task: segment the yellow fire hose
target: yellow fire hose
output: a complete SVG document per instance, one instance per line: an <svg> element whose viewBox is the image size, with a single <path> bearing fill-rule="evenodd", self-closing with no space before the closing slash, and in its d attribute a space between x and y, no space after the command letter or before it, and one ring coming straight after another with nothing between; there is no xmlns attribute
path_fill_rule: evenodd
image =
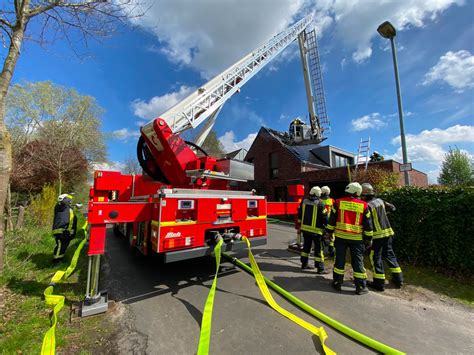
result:
<svg viewBox="0 0 474 355"><path fill-rule="evenodd" d="M250 248L250 241L245 237L241 238L246 242L249 252L249 256L253 272L258 286L264 298L271 307L282 315L319 337L322 346L325 354L331 355L335 354L325 343L327 335L323 327L319 328L286 310L276 303L267 286L264 278L255 260ZM207 299L202 318L200 338L197 355L209 354L210 334L212 318L212 310L218 273L220 264L220 259L222 239L220 239L214 250L216 261L216 272L212 286Z"/></svg>
<svg viewBox="0 0 474 355"><path fill-rule="evenodd" d="M63 295L57 295L53 294L55 285L66 279L74 272L81 252L87 240L87 235L86 231L87 227L87 220L82 222L82 227L77 231L84 234L84 237L76 249L73 256L70 264L66 270L59 270L54 274L48 287L45 289L44 294L46 304L54 307L51 319L51 326L44 336L41 353L43 355L51 355L55 354L56 342L55 335L56 327L58 320L58 314L64 306L65 298Z"/></svg>
<svg viewBox="0 0 474 355"><path fill-rule="evenodd" d="M337 321L308 305L293 295L263 276L259 268L251 251L250 243L246 237L243 238L247 245L251 267L237 259L226 254L222 253L225 258L255 277L260 290L270 306L283 315L319 337L325 354L336 354L324 344L327 337L326 332L322 327L318 328L285 310L278 305L273 299L268 289L267 285L301 309L337 330L355 340L381 353L388 354L405 354L405 353L375 340ZM215 285L217 281L217 275L220 263L220 259L222 240L215 250L216 260L216 274L206 305L203 315L200 340L198 354L208 354L209 350L210 328L210 324L212 320L212 307L215 290ZM201 342L206 344L206 346L201 346ZM203 329L207 330L203 336ZM211 306L211 310L205 309ZM212 297L212 301L208 300Z"/></svg>

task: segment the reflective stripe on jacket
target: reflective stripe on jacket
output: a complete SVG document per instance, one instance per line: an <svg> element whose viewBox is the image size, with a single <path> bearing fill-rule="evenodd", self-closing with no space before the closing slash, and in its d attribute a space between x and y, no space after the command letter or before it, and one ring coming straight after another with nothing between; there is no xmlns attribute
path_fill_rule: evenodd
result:
<svg viewBox="0 0 474 355"><path fill-rule="evenodd" d="M345 197L337 200L333 206L328 224L326 228L330 231L334 231L335 236L340 238L359 241L372 239L373 234L372 217L367 203L356 198L350 197Z"/></svg>
<svg viewBox="0 0 474 355"><path fill-rule="evenodd" d="M324 233L324 229L327 222L327 216L325 212L325 207L323 203L317 198L308 198L303 200L300 207L299 216L299 220L301 220L301 225L300 230L321 235Z"/></svg>
<svg viewBox="0 0 474 355"><path fill-rule="evenodd" d="M373 221L373 237L374 239L393 236L394 232L390 224L386 211L386 204L389 210L394 210L394 206L390 204L386 203L380 198L376 198L368 201L369 209L370 209Z"/></svg>

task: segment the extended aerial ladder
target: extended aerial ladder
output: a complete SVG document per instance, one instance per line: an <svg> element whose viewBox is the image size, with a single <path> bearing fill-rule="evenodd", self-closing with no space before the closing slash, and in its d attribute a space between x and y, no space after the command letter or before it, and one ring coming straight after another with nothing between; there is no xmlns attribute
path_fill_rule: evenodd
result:
<svg viewBox="0 0 474 355"><path fill-rule="evenodd" d="M137 148L138 159L146 175L123 175L118 172L96 171L89 201L88 218L90 227L89 262L85 308L82 315L103 312L107 307L107 298L98 291L100 257L105 251L106 225L113 224L120 227L129 240L130 246L136 248L145 255L151 252L162 254L166 263L210 254L217 236L225 240L230 251L234 246L233 241L235 236L246 236L252 245L266 244L267 215L295 214L300 203L267 203L265 196L258 196L250 191L230 191L230 181L253 181L253 165L249 163L211 157L199 145L205 140L225 102L283 50L295 40L299 40L306 85L311 125L310 140L317 143L323 139L324 121L314 106L318 100L318 87L311 88L311 75L321 75L320 68L311 70L307 63L313 63L316 37L308 34L312 24L313 17L309 15L274 37L202 86L183 100L167 111L143 126ZM179 134L206 122L193 142L185 142ZM297 198L303 194L301 185L295 185L289 193Z"/></svg>
<svg viewBox="0 0 474 355"><path fill-rule="evenodd" d="M204 141L211 130L219 113L226 101L241 89L244 85L293 41L298 39L301 54L311 128L311 134L304 138L311 143L320 143L324 138L323 132L328 129L328 125L320 65L315 30L311 28L313 17L308 16L274 37L202 86L173 107L141 128L141 137L137 149L139 161L145 172L156 180L170 183L176 186L188 186L191 182L195 188L210 188L225 189L227 185L218 179L235 180L245 180L249 176L232 176L226 167L228 163L220 163L210 157L197 157L195 152ZM204 122L206 123L192 142L185 142L178 136L185 131L194 128Z"/></svg>

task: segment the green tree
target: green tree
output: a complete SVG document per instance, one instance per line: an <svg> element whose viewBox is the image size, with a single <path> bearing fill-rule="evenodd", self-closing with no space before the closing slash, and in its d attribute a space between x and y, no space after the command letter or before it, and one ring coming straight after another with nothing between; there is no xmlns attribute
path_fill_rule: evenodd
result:
<svg viewBox="0 0 474 355"><path fill-rule="evenodd" d="M471 169L472 163L469 157L466 153L462 152L457 148L453 149L450 148L449 152L445 154L445 158L442 164L442 167L440 175L437 182L443 185L454 186L469 185L474 183L472 168Z"/></svg>
<svg viewBox="0 0 474 355"><path fill-rule="evenodd" d="M103 136L100 130L100 120L103 110L91 96L80 95L75 89L62 87L47 81L45 82L18 84L11 88L7 99L6 122L11 133L14 161L18 164L14 166L13 178L21 174L15 172L34 168L39 164L41 168L50 171L55 177L55 181L47 181L51 184L58 182L60 194L65 181L70 181L79 175L78 171L84 168L84 159L89 162L105 160L106 147ZM42 172L37 167L35 172Z"/></svg>
<svg viewBox="0 0 474 355"><path fill-rule="evenodd" d="M43 45L55 40L61 40L70 45L74 43L81 43L87 46L89 38L109 36L113 32L115 24L131 17L136 17L142 14L138 1L132 0L117 0L111 1L94 0L3 0L0 9L0 40L2 44L2 59L3 63L0 73L0 213L3 215L12 165L10 136L5 123L6 102L9 89L24 40L29 40ZM0 220L0 272L3 268L3 251L4 247L3 232L3 216ZM78 53L75 47L73 52ZM33 31L27 31L30 27Z"/></svg>
<svg viewBox="0 0 474 355"><path fill-rule="evenodd" d="M222 156L225 154L223 145L222 144L218 139L217 135L214 131L210 131L203 144L202 147L208 154L215 156Z"/></svg>

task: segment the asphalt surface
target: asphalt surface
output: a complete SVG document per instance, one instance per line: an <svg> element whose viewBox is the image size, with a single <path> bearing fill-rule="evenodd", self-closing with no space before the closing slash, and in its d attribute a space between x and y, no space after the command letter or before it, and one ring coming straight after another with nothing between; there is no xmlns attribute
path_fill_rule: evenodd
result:
<svg viewBox="0 0 474 355"><path fill-rule="evenodd" d="M382 294L373 292L357 297L348 273L342 292L337 294L330 286L331 275L316 275L314 271L301 271L298 256L286 250L288 243L294 236L294 228L270 224L268 244L253 251L265 276L313 307L352 328L386 344L411 354L468 354L474 352L474 311L466 307L429 300L408 300L397 296L398 290L390 290ZM116 237L109 231L106 254L102 269L102 283L109 293L109 297L117 302L122 310L121 323L124 329L117 338L114 349L109 349L113 353L160 354L195 354L199 338L202 313L215 271L215 261L210 257L163 265L157 258L146 258L130 251L123 239ZM210 354L289 354L323 353L318 340L310 333L271 309L265 302L253 278L230 263L223 262L219 275L214 307ZM365 354L374 352L301 311L274 293L274 298L281 306L318 326L323 325L329 336L327 344L339 354ZM243 262L249 262L244 251L237 255Z"/></svg>

